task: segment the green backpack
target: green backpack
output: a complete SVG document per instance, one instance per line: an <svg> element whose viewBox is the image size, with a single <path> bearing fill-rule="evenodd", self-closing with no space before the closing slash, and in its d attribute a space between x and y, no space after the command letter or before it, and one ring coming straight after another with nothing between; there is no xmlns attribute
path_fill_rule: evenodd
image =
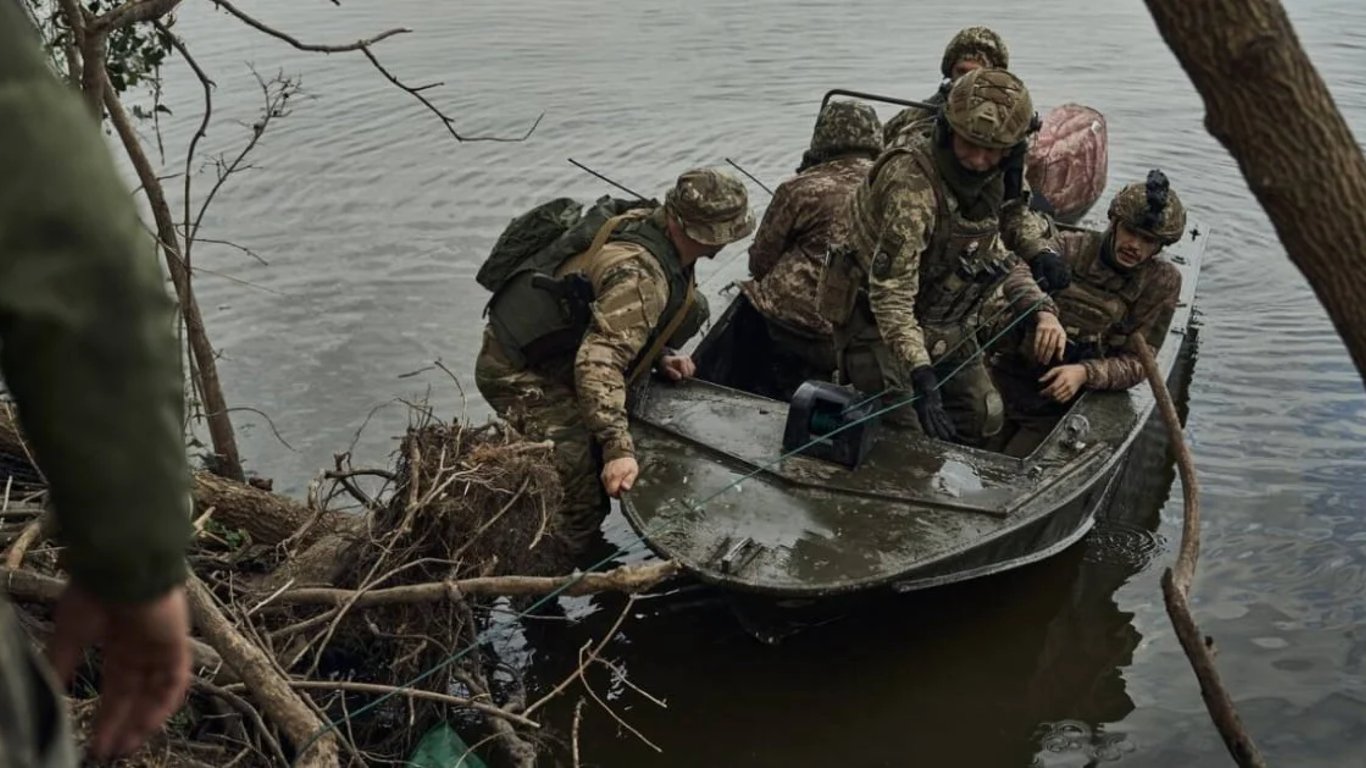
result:
<svg viewBox="0 0 1366 768"><path fill-rule="evenodd" d="M588 323L592 289L583 276L554 277L556 271L565 261L589 249L599 231L612 218L636 209L657 207L657 201L626 200L603 196L585 211L580 204L570 198L558 198L539 205L509 222L475 277L478 282L493 293L483 311L509 358L521 366L552 358L576 347Z"/></svg>
<svg viewBox="0 0 1366 768"><path fill-rule="evenodd" d="M495 295L519 272L530 271L551 274L567 259L587 249L601 226L610 218L637 208L657 206L656 201L626 200L602 196L586 212L580 203L564 196L540 204L510 221L476 275L477 282Z"/></svg>

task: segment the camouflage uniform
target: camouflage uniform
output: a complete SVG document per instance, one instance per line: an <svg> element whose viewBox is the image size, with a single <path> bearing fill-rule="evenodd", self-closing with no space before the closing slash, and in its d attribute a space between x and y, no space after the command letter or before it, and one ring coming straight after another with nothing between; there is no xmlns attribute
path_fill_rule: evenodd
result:
<svg viewBox="0 0 1366 768"><path fill-rule="evenodd" d="M1019 312L1053 306L1036 284L1027 267L1008 250L997 229L1004 185L999 170L965 184L952 179L963 172L944 137L928 146L886 152L852 198L852 266L863 282L847 319L835 324L835 340L844 379L863 392L887 392L884 401L902 401L912 393L912 372L932 365L937 370L945 408L960 436L979 444L1000 430L1003 413L1000 398L987 372L969 323L996 277L1004 272L1003 293ZM996 131L1002 115L985 115L997 107L989 103L971 111L972 126ZM920 424L908 407L887 414L890 421L917 428ZM1031 111L1022 83L1001 72L1025 96L1008 109ZM959 81L965 92L974 88L976 73ZM1017 141L1024 136L1024 126L1014 126L1012 136Z"/></svg>
<svg viewBox="0 0 1366 768"><path fill-rule="evenodd" d="M969 60L979 62L985 67L1009 69L1009 54L1007 46L999 35L987 27L976 26L961 29L947 45L941 61L941 71L945 84L924 102L937 108L943 105L954 66L960 61ZM884 125L883 141L885 148L910 147L929 137L938 110L928 110L918 107L908 107L897 114Z"/></svg>
<svg viewBox="0 0 1366 768"><path fill-rule="evenodd" d="M1144 229L1142 219L1147 198L1145 185L1133 184L1122 189L1111 206L1112 226L1104 232L1069 232L1058 236L1062 255L1072 270L1072 284L1054 296L1060 322L1068 336L1070 357L1066 362L1082 365L1088 374L1084 388L1100 390L1125 390L1147 379L1140 359L1129 343L1138 334L1156 351L1165 342L1181 290L1182 276L1175 266L1157 255L1129 269L1118 264L1113 257L1114 219L1168 244L1179 239L1184 229L1185 216L1175 192L1165 188L1161 193L1170 213L1157 225ZM1070 406L1040 395L1039 379L1050 367L1038 365L1031 356L1032 334L1021 332L993 362L993 374L1004 396L1009 420L1024 433L1011 441L1011 453L1026 453L1044 438L1054 422Z"/></svg>
<svg viewBox="0 0 1366 768"><path fill-rule="evenodd" d="M622 240L615 234L597 254L585 260L571 259L559 271L581 268L593 287L592 319L585 336L573 354L524 368L515 364L488 327L476 364L476 383L483 397L504 419L532 439L554 441L555 464L565 492L556 527L571 548L581 552L596 538L608 506L598 475L600 464L635 454L626 409L628 377L638 366L645 371L657 361L640 359L653 347L652 341L672 319L664 313L671 299L670 281L659 258L641 243ZM682 174L663 205L642 224L665 241L666 213L675 216L691 239L717 246L746 237L755 226L743 185L722 171L703 169ZM694 332L702 325L695 313L689 324ZM669 345L680 346L685 339L676 333ZM685 265L688 282L693 281L692 265ZM669 259L679 259L671 241Z"/></svg>
<svg viewBox="0 0 1366 768"><path fill-rule="evenodd" d="M91 114L82 101L53 78L21 8L9 0L0 0L0 219L0 368L18 407L18 417L48 481L51 506L63 544L63 564L74 583L101 601L138 603L164 595L185 578L184 552L189 540L189 473L181 433L183 394L171 305L132 200L118 175ZM0 601L0 768L76 765L62 701L55 693L44 664L32 652L8 605Z"/></svg>
<svg viewBox="0 0 1366 768"><path fill-rule="evenodd" d="M785 369L794 369L790 379L829 378L835 367L830 323L818 313L816 296L820 273L828 249L845 244L848 238L847 199L865 177L881 147L876 112L864 103L832 100L818 117L811 144L797 175L777 187L749 250L749 268L753 279L744 282L740 287L758 313L764 315L775 356Z"/></svg>

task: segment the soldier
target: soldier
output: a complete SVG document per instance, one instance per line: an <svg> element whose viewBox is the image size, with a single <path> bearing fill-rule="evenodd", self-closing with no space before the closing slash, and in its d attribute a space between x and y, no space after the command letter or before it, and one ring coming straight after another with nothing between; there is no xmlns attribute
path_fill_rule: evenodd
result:
<svg viewBox="0 0 1366 768"><path fill-rule="evenodd" d="M969 72L984 67L1009 69L1009 54L1007 46L999 35L988 27L975 26L962 29L951 39L944 52L941 62L941 72L944 79L939 89L924 101L938 108L942 106L951 85ZM909 106L890 119L884 127L883 142L886 148L911 145L928 138L933 128L935 111Z"/></svg>
<svg viewBox="0 0 1366 768"><path fill-rule="evenodd" d="M190 526L188 465L181 434L183 395L171 304L132 203L85 103L55 80L18 3L0 0L0 187L0 366L18 407L18 418L48 481L50 501L70 581L55 610L48 654L53 671L35 657L8 604L0 600L0 766L76 766L65 710L50 673L68 680L90 646L102 644L101 699L88 749L97 758L128 752L140 745L181 703L190 678L189 617L183 583Z"/></svg>
<svg viewBox="0 0 1366 768"><path fill-rule="evenodd" d="M1004 293L1017 312L1055 309L1025 268L1004 245L997 228L1006 186L1001 164L1024 140L1034 112L1027 88L1013 75L1001 69L977 69L955 82L931 142L912 148L896 148L884 152L852 198L852 248L834 252L823 275L822 312L832 322L842 378L863 392L884 394L884 402L901 402L913 392L915 419L905 407L888 414L891 421L921 428L932 437L980 444L1000 431L1003 413L1000 397L985 368L969 323L984 296L1004 279Z"/></svg>
<svg viewBox="0 0 1366 768"><path fill-rule="evenodd" d="M1166 246L1178 242L1184 233L1186 217L1182 203L1161 170L1151 170L1145 182L1127 185L1115 196L1109 208L1110 226L1103 232L1070 232L1060 235L1062 252L1073 273L1072 285L1054 295L1065 340L1061 347L1056 342L1057 332L1042 331L1024 339L1025 344L997 357L992 368L1004 396L1011 429L1017 430L1006 449L1013 455L1027 455L1046 437L1051 426L1083 389L1120 390L1132 387L1146 379L1143 367L1129 340L1140 334L1155 351L1165 341L1181 289L1181 274L1174 265L1156 256Z"/></svg>
<svg viewBox="0 0 1366 768"><path fill-rule="evenodd" d="M818 116L810 145L795 176L778 185L749 250L749 268L753 278L740 286L750 303L764 317L778 376L777 389L788 396L803 379L815 378L828 379L836 369L830 323L818 313L816 295L821 267L831 246L843 244L848 238L847 198L865 177L881 149L880 126L875 111L865 103L846 101L830 101Z"/></svg>
<svg viewBox="0 0 1366 768"><path fill-rule="evenodd" d="M489 405L531 439L554 441L555 465L565 491L557 529L572 550L582 552L594 541L607 510L605 494L614 498L631 488L639 472L626 411L627 390L637 378L655 366L668 378L675 381L692 376L696 368L690 358L667 349L665 343L680 344L677 331L691 314L693 329L700 326L692 309L695 262L715 256L724 246L750 234L755 227L744 187L730 175L714 169L695 169L681 175L661 206L640 211L614 229L604 245L573 257L558 268L557 275L585 274L594 294L588 327L579 342L544 359L518 365L490 325L476 363L476 383ZM511 297L509 307L520 304Z"/></svg>

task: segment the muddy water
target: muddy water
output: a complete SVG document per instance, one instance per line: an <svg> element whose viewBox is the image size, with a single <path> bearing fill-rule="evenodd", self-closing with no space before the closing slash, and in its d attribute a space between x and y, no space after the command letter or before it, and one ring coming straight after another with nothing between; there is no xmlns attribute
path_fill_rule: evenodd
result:
<svg viewBox="0 0 1366 768"><path fill-rule="evenodd" d="M304 55L242 27L202 2L184 8L179 27L217 83L214 125L202 146L213 153L238 147L259 101L249 69L298 74L308 94L264 138L253 170L230 183L206 219L205 236L235 239L265 257L266 266L221 246L203 245L195 263L253 286L203 273L199 289L232 403L269 412L287 448L255 414L237 413L250 466L293 492L353 442L360 461L384 462L407 418L399 399L425 396L444 414L485 412L471 385L465 399L431 361L440 359L470 383L484 293L471 281L478 259L510 216L549 195L596 196L603 187L564 161L573 156L646 193L657 193L683 167L735 158L771 185L797 164L821 93L836 86L922 97L934 88L941 45L961 25L989 22L1011 41L1013 64L1042 106L1080 100L1107 114L1111 141L1110 190L1160 164L1213 235L1199 297L1201 331L1192 362L1187 429L1200 464L1206 538L1195 606L1246 721L1276 765L1359 766L1366 729L1366 525L1359 511L1366 486L1366 400L1339 341L1243 185L1235 164L1202 129L1199 100L1137 0L909 4L699 0L691 3L499 2L268 3L258 0L243 7L312 42L340 42L399 25L415 31L376 47L385 63L411 83L446 82L430 94L465 132L513 135L546 114L526 144L456 144L437 121L356 57ZM1132 765L1220 764L1221 749L1162 609L1157 579L1175 537L1180 504L1161 439L1148 439L1103 523L1087 541L1047 564L977 584L851 608L846 619L810 629L773 648L754 642L718 596L690 590L641 603L613 650L633 680L670 704L661 711L619 683L598 686L662 754L629 737L592 703L586 710L581 752L596 765L1083 766L1115 760ZM1287 0L1287 9L1358 136L1366 130L1366 8L1353 0ZM614 618L614 601L575 600L565 606L580 624L545 623L527 630L525 649L537 684L555 680L580 644ZM197 85L177 68L167 82L166 165L172 171L197 118ZM701 271L713 292L743 273L742 248L733 248ZM647 556L616 515L607 532L632 560Z"/></svg>

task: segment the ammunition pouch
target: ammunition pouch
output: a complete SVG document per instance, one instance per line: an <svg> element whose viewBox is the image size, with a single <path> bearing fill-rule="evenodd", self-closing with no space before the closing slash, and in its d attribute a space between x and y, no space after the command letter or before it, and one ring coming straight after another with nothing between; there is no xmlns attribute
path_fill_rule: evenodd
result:
<svg viewBox="0 0 1366 768"><path fill-rule="evenodd" d="M863 274L855 259L855 251L849 246L834 246L828 249L817 287L817 312L833 325L840 326L846 323L852 314L863 280Z"/></svg>
<svg viewBox="0 0 1366 768"><path fill-rule="evenodd" d="M488 320L494 334L512 362L523 367L530 367L573 352L579 345L589 325L594 294L591 283L584 274L576 272L557 278L539 272L525 271L513 276L489 303Z"/></svg>

